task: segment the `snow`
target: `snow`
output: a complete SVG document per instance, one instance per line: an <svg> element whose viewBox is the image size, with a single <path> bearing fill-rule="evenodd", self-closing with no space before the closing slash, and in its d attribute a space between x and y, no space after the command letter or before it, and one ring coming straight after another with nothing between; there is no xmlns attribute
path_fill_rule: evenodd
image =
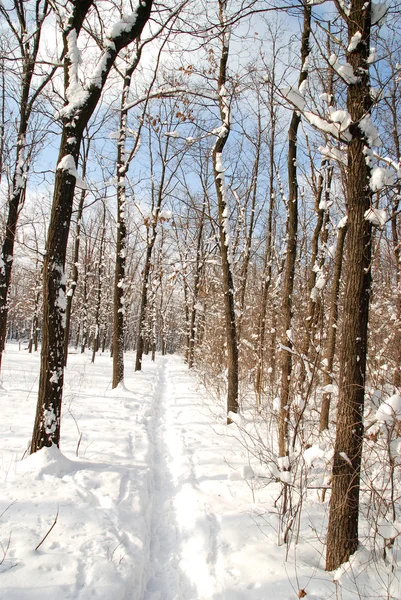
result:
<svg viewBox="0 0 401 600"><path fill-rule="evenodd" d="M339 452L339 456L344 460L351 466L352 466L352 463L348 456L345 452Z"/></svg>
<svg viewBox="0 0 401 600"><path fill-rule="evenodd" d="M76 183L77 187L84 189L88 189L86 183L80 178L78 174L74 157L70 154L63 157L60 161L57 166L57 170L62 170L66 171L76 179Z"/></svg>
<svg viewBox="0 0 401 600"><path fill-rule="evenodd" d="M333 159L344 165L348 164L347 163L347 155L345 150L337 149L339 148L328 146L328 145L323 147L319 147L319 150L323 156Z"/></svg>
<svg viewBox="0 0 401 600"><path fill-rule="evenodd" d="M135 24L137 19L137 10L129 15L124 15L122 19L113 24L109 29L106 34L108 39L112 40L118 37L123 33L127 33L131 31Z"/></svg>
<svg viewBox="0 0 401 600"><path fill-rule="evenodd" d="M336 138L341 139L345 141L350 141L352 137L350 133L343 128L342 124L330 123L325 119L309 111L305 111L304 114L305 118L309 121L309 123L321 131L330 134Z"/></svg>
<svg viewBox="0 0 401 600"><path fill-rule="evenodd" d="M69 80L68 86L66 92L67 105L59 111L59 116L71 116L75 110L80 107L86 102L88 95L87 91L83 87L79 79L79 66L81 63L81 56L77 44L77 33L75 29L72 29L67 37L67 44L68 48L67 53L67 57L70 63L68 68Z"/></svg>
<svg viewBox="0 0 401 600"><path fill-rule="evenodd" d="M164 209L159 212L159 219L168 220L172 218L172 211L170 210Z"/></svg>
<svg viewBox="0 0 401 600"><path fill-rule="evenodd" d="M332 101L333 95L328 93L323 93L319 95L319 97L323 102L327 102L328 103Z"/></svg>
<svg viewBox="0 0 401 600"><path fill-rule="evenodd" d="M325 450L321 448L319 444L317 444L313 445L304 451L303 456L305 461L307 465L312 466L313 462L319 459L326 459L326 454L327 454Z"/></svg>
<svg viewBox="0 0 401 600"><path fill-rule="evenodd" d="M359 122L359 127L362 132L365 136L367 140L370 147L375 146L381 146L381 142L378 130L374 125L369 115L367 115Z"/></svg>
<svg viewBox="0 0 401 600"><path fill-rule="evenodd" d="M282 89L281 88L281 92L284 98L285 98L293 105L298 109L302 111L305 108L306 102L301 92L298 88L291 87L287 87Z"/></svg>
<svg viewBox="0 0 401 600"><path fill-rule="evenodd" d="M351 38L350 42L347 48L347 51L350 52L354 51L356 49L362 38L362 33L359 31L357 31Z"/></svg>
<svg viewBox="0 0 401 600"><path fill-rule="evenodd" d="M336 110L331 107L329 109L329 116L330 120L334 123L338 123L340 126L340 131L344 131L348 128L352 121L350 114L345 110Z"/></svg>
<svg viewBox="0 0 401 600"><path fill-rule="evenodd" d="M388 9L387 3L379 3L371 2L371 21L372 25L381 25L384 23L385 19Z"/></svg>
<svg viewBox="0 0 401 600"><path fill-rule="evenodd" d="M107 50L102 53L99 59L95 68L88 81L88 87L94 86L94 87L102 88L103 78L103 74L107 69L107 65L110 59L110 52Z"/></svg>
<svg viewBox="0 0 401 600"><path fill-rule="evenodd" d="M384 400L378 409L376 413L376 418L378 421L385 422L389 423L395 420L401 420L401 395L396 394L385 400Z"/></svg>
<svg viewBox="0 0 401 600"><path fill-rule="evenodd" d="M386 168L380 167L376 167L372 169L370 181L370 187L372 191L379 191L383 188L388 185L394 185L394 171Z"/></svg>
<svg viewBox="0 0 401 600"><path fill-rule="evenodd" d="M344 63L340 63L336 55L332 54L329 58L329 63L337 73L346 83L351 85L359 82L359 77L355 76L352 66L348 62Z"/></svg>
<svg viewBox="0 0 401 600"><path fill-rule="evenodd" d="M370 50L370 52L367 61L368 64L372 64L377 60L376 49L377 48L373 47ZM377 94L376 95L377 97Z"/></svg>
<svg viewBox="0 0 401 600"><path fill-rule="evenodd" d="M112 359L107 355L97 355L93 365L89 354L71 354L66 368L61 448L53 446L24 458L35 412L40 360L39 352L30 354L9 343L4 356L2 402L0 480L0 540L7 553L0 566L1 583L0 598L6 600L125 600L266 600L288 600L304 589L311 600L334 598L340 584L342 600L356 600L369 591L371 597L384 597L384 572L377 561L369 568L370 555L362 545L350 564L334 574L324 572L322 539L327 522L327 501L319 499L313 485L328 488L326 470L334 452L328 443L322 441L303 451L310 489L305 489L299 539L296 549L278 544L280 522L275 504L283 481L293 486L293 473L289 457L263 461L247 450L245 442L256 435L254 412L234 416L236 423L225 425L224 405L201 386L179 356L157 357L154 364L144 356L143 371L133 372L134 354L126 353L126 380L111 391ZM399 523L378 522L378 534L384 537L399 530ZM401 396L387 402L401 413ZM357 586L348 573L357 573Z"/></svg>
<svg viewBox="0 0 401 600"><path fill-rule="evenodd" d="M327 384L329 385L324 386L321 391L325 393L337 393L338 391L338 387L332 384Z"/></svg>
<svg viewBox="0 0 401 600"><path fill-rule="evenodd" d="M388 215L387 210L374 208L369 208L365 213L365 219L370 222L374 225L382 227L386 223L388 219Z"/></svg>

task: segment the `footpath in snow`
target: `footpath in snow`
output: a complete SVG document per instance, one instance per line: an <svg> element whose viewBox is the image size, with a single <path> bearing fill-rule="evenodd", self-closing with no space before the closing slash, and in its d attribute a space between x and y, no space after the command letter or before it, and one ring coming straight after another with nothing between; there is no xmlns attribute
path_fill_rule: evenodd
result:
<svg viewBox="0 0 401 600"><path fill-rule="evenodd" d="M133 373L133 356L127 355L125 386L111 391L111 359L100 355L92 365L88 356L71 355L66 373L61 452L56 448L46 449L22 460L29 441L36 403L39 358L9 345L5 360L2 395L0 502L0 600L243 600L297 599L300 588L307 589L307 600L335 598L336 591L330 575L323 572L321 555L313 546L314 531L302 546L302 561L299 555L285 563L285 547L276 546L275 513L268 488L255 484L249 464L250 459L235 426L225 426L223 414L190 373L179 356L158 357L155 363L146 360L141 373ZM256 473L259 464L253 459Z"/></svg>

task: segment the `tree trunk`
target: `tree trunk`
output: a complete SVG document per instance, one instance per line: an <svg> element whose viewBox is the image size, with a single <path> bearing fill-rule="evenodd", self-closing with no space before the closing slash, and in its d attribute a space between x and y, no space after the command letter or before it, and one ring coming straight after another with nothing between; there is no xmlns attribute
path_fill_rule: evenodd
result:
<svg viewBox="0 0 401 600"><path fill-rule="evenodd" d="M196 333L196 327L195 329L197 310L197 305L199 294L200 280L203 267L203 259L201 250L202 246L203 233L206 205L205 201L202 206L202 210L200 218L198 233L195 264L195 274L193 288L193 297L190 317L189 322L189 337L188 360L188 368L192 368L194 364L194 356Z"/></svg>
<svg viewBox="0 0 401 600"><path fill-rule="evenodd" d="M120 51L141 34L142 30L150 15L153 0L143 0L137 9L137 17L130 29L124 27L105 49L101 58L102 69L99 75L99 80L90 86L79 105L74 104L74 96L70 100L68 92L70 84L77 85L77 64L71 62L75 55L74 44L94 0L83 0L72 5L66 29L63 33L65 53L64 72L68 103L62 112L63 126L57 166L51 215L47 239L44 265L43 300L43 336L38 400L31 449L31 454L45 446L60 445L60 425L64 369L65 281L64 269L76 180L76 169L83 132L97 105L109 73Z"/></svg>
<svg viewBox="0 0 401 600"><path fill-rule="evenodd" d="M229 136L231 115L229 100L226 88L227 70L229 51L229 29L226 23L226 0L219 0L219 18L222 29L222 50L219 68L218 88L220 115L222 124L213 149L213 159L214 179L218 205L218 215L221 259L223 276L223 285L227 354L227 378L228 382L227 399L227 412L238 412L238 349L235 310L235 294L232 269L232 259L230 255L229 208L227 203L224 179L224 169L222 165L222 153ZM233 421L227 416L227 423L229 424Z"/></svg>
<svg viewBox="0 0 401 600"><path fill-rule="evenodd" d="M113 369L112 386L113 390L124 378L124 317L125 313L124 298L127 235L126 220L126 175L128 168L126 157L126 141L128 112L126 108L131 84L132 70L127 70L124 79L121 103L120 124L119 135L117 147L117 228L115 273L113 315Z"/></svg>
<svg viewBox="0 0 401 600"><path fill-rule="evenodd" d="M262 292L262 299L258 327L258 347L255 385L257 406L257 410L260 411L262 403L262 396L264 385L264 352L266 332L266 319L269 289L271 284L273 251L273 218L275 207L275 191L274 187L275 177L275 152L276 130L276 113L277 109L273 101L275 90L275 67L276 53L274 44L273 52L274 61L269 86L270 133L269 146L269 202L266 249L265 253Z"/></svg>
<svg viewBox="0 0 401 600"><path fill-rule="evenodd" d="M152 222L148 225L147 240L147 244L143 274L142 292L141 296L140 313L138 327L137 347L136 356L135 371L140 371L142 364L142 355L148 353L148 347L145 353L145 336L146 314L148 299L148 287L150 279L150 274L152 266L152 255L157 235L157 228L163 197L163 192L166 174L166 167L169 142L169 138L167 138L163 156L160 180L158 192L156 198L156 202L152 202ZM152 201L154 196L154 189L152 189ZM151 175L153 188L153 172Z"/></svg>
<svg viewBox="0 0 401 600"><path fill-rule="evenodd" d="M336 344L338 312L338 305L343 259L344 244L346 236L346 225L344 225L338 230L336 251L334 265L333 281L331 290L329 316L327 328L327 336L324 355L325 369L323 381L323 386L325 387L332 384L333 380L332 376ZM331 397L331 392L325 392L322 399L322 403L319 428L320 432L328 429Z"/></svg>
<svg viewBox="0 0 401 600"><path fill-rule="evenodd" d="M297 157L297 133L301 118L298 111L294 109L288 135L289 139L288 164L288 183L289 189L287 231L287 244L285 262L281 316L282 324L281 344L289 350L281 349L281 381L280 404L278 435L278 450L280 458L286 456L288 452L288 429L291 399L290 394L292 363L292 304L297 246L298 206ZM298 87L305 81L308 75L305 64L306 59L309 54L309 43L311 20L311 6L305 3L301 51L302 68L299 78Z"/></svg>
<svg viewBox="0 0 401 600"><path fill-rule="evenodd" d="M371 5L363 0L352 0L348 17L344 17L348 25L348 42L359 31L362 39L351 52L347 51L347 60L359 78L357 82L348 86L347 99L347 108L352 120L349 130L352 136L348 149L348 167L346 183L348 223L346 250L346 267L340 359L339 396L337 415L337 424L327 542L326 569L330 571L339 567L356 551L358 544L358 528L360 471L363 441L363 416L367 345L367 334L371 272L371 238L372 224L364 217L371 204L372 196L369 186L371 170L365 159L370 145L358 125L359 121L370 113L371 105L368 58L370 51Z"/></svg>
<svg viewBox="0 0 401 600"><path fill-rule="evenodd" d="M73 250L70 287L67 293L66 300L65 329L65 342L64 353L65 357L64 364L67 365L68 355L68 348L69 344L72 307L73 300L77 286L79 274L78 266L80 247L81 224L85 200L87 193L85 189L81 190L77 213L77 220ZM86 175L86 168L89 152L90 144L89 141L83 154L82 175L82 179L84 179Z"/></svg>
<svg viewBox="0 0 401 600"><path fill-rule="evenodd" d="M96 354L100 346L100 317L102 293L103 281L103 274L104 268L103 264L104 260L104 247L106 232L106 207L103 201L103 208L102 227L101 232L99 254L98 258L97 279L96 305L95 310L95 331L93 340L92 357L91 362L94 363Z"/></svg>

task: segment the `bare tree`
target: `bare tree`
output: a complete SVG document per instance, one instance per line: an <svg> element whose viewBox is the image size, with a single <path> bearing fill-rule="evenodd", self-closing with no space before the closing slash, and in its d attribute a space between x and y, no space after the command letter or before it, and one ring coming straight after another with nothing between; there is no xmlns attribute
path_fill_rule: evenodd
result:
<svg viewBox="0 0 401 600"><path fill-rule="evenodd" d="M21 83L19 103L16 148L16 156L8 202L8 212L4 238L2 243L0 261L0 367L6 339L7 327L8 304L7 304L12 272L17 225L20 211L25 198L26 185L32 149L32 143L28 144L29 125L35 104L54 73L54 68L49 69L42 77L39 84L33 85L33 79L37 69L37 63L43 23L48 15L49 7L47 0L36 0L34 11L22 0L13 0L11 8L6 8L1 2L0 7L0 13L14 38L19 50L19 55L15 61L21 66L19 75ZM4 145L4 119L5 101L3 88L2 104L3 122L0 138L1 152L1 161L3 161ZM4 84L4 57L1 71Z"/></svg>
<svg viewBox="0 0 401 600"><path fill-rule="evenodd" d="M281 312L282 327L281 378L278 449L280 457L285 457L288 453L288 429L291 400L290 394L292 363L292 299L294 284L295 266L297 249L298 203L297 158L298 143L297 136L301 117L299 111L294 109L288 133L289 144L288 151L288 180L289 192L287 204L287 215L286 249ZM303 28L301 46L301 59L302 65L298 83L298 88L306 81L308 74L306 60L310 51L311 5L305 4L303 10Z"/></svg>
<svg viewBox="0 0 401 600"><path fill-rule="evenodd" d="M347 109L352 121L349 130L351 137L348 147L348 164L346 184L348 225L346 245L346 261L340 357L339 392L335 449L327 542L326 570L336 569L356 551L358 544L359 499L360 473L363 439L363 417L367 348L367 333L371 276L371 258L372 224L365 216L372 204L372 192L370 188L371 165L366 156L370 156L371 136L364 124L369 118L372 102L370 90L369 65L372 5L361 0L352 0L346 13L338 4L338 10L348 29L348 45L346 58L355 75L347 90Z"/></svg>
<svg viewBox="0 0 401 600"><path fill-rule="evenodd" d="M65 57L64 62L64 73L67 102L61 113L63 126L55 180L52 210L47 240L44 268L43 317L43 334L38 402L31 447L31 453L51 444L59 445L60 437L60 424L64 369L65 280L64 272L67 245L77 174L76 170L83 133L97 105L111 69L120 51L139 37L150 16L153 0L143 0L137 7L135 12L119 21L105 37L105 44L93 78L87 87L83 88L78 79L78 60L77 41L85 20L94 4L93 0L73 0L67 17L59 17L62 30Z"/></svg>
<svg viewBox="0 0 401 600"><path fill-rule="evenodd" d="M229 209L227 202L224 178L224 168L222 164L222 154L230 133L231 125L231 114L230 101L226 85L229 50L230 26L228 25L226 13L227 0L218 0L221 46L221 53L217 86L221 123L213 149L213 161L215 186L218 203L218 214L220 249L223 277L223 285L227 356L227 378L228 382L227 399L227 412L238 412L238 349L235 307L233 272L232 258L230 254ZM231 419L227 416L227 424L232 423Z"/></svg>

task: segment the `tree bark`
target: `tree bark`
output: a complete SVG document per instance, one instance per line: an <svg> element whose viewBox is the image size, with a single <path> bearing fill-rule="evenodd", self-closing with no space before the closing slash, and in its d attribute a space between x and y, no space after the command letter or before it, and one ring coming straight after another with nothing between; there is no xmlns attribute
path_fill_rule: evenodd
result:
<svg viewBox="0 0 401 600"><path fill-rule="evenodd" d="M230 254L229 215L224 179L224 170L222 166L222 153L228 139L231 126L230 122L231 114L226 87L227 75L227 67L229 52L229 29L226 23L226 0L219 0L219 18L222 29L222 51L220 59L218 83L219 106L222 125L213 149L213 159L214 179L218 205L218 215L221 261L222 265L227 356L227 412L238 412L238 348L235 309L235 294L232 267L232 258ZM229 424L233 421L227 416L227 423Z"/></svg>
<svg viewBox="0 0 401 600"><path fill-rule="evenodd" d="M193 288L193 295L190 318L189 321L189 336L188 359L188 368L192 368L194 364L194 355L196 334L196 330L195 323L196 325L197 306L201 276L203 268L202 244L204 223L205 218L206 202L203 201L198 232L196 253L195 266L195 274Z"/></svg>
<svg viewBox="0 0 401 600"><path fill-rule="evenodd" d="M331 496L327 540L326 569L330 571L339 567L356 551L358 544L358 527L360 474L363 440L363 417L367 346L367 332L371 278L371 249L372 225L364 216L371 205L372 195L369 186L371 169L366 160L369 144L358 124L360 120L370 113L371 105L368 58L370 50L371 3L363 0L352 0L349 16L343 15L348 25L348 42L359 31L362 39L351 52L347 51L347 60L359 80L347 87L347 108L352 120L349 130L352 136L348 149L348 166L346 184L348 223L346 250L346 267L340 359L339 394Z"/></svg>
<svg viewBox="0 0 401 600"><path fill-rule="evenodd" d="M68 350L70 335L70 331L72 308L73 301L78 282L79 275L78 266L80 250L80 245L81 225L85 200L88 192L83 188L80 194L76 219L77 219L73 249L71 272L71 279L66 298L65 328L64 339L64 365L67 366L68 356ZM83 154L82 171L82 179L84 179L86 175L86 168L90 146L90 141L87 145Z"/></svg>
<svg viewBox="0 0 401 600"><path fill-rule="evenodd" d="M99 350L100 344L100 320L101 306L103 282L104 266L104 251L106 232L106 207L104 201L103 204L102 226L101 230L97 270L97 287L96 294L95 317L95 331L93 339L92 356L91 362L94 363L97 351Z"/></svg>
<svg viewBox="0 0 401 600"><path fill-rule="evenodd" d="M301 118L298 110L294 110L291 121L288 135L289 139L288 160L288 183L289 187L287 229L287 240L281 312L282 326L281 344L288 349L281 349L281 382L278 436L278 450L280 458L286 456L288 452L288 427L290 415L290 408L291 400L290 393L292 366L292 355L291 350L293 345L291 329L292 325L292 296L293 292L297 246L298 206L297 157L297 133ZM309 54L309 43L311 23L311 8L310 4L305 4L303 18L303 29L301 47L301 53L302 67L299 78L298 87L305 81L308 75L305 64L306 59Z"/></svg>
<svg viewBox="0 0 401 600"><path fill-rule="evenodd" d="M333 281L331 290L329 316L327 327L327 337L324 354L325 370L323 380L323 386L325 387L332 384L333 380L332 376L336 345L338 313L338 306L343 260L344 246L346 235L346 224L338 230L336 252L334 262L334 266ZM322 432L329 428L329 420L331 397L331 392L325 392L323 396L320 417L319 431Z"/></svg>

